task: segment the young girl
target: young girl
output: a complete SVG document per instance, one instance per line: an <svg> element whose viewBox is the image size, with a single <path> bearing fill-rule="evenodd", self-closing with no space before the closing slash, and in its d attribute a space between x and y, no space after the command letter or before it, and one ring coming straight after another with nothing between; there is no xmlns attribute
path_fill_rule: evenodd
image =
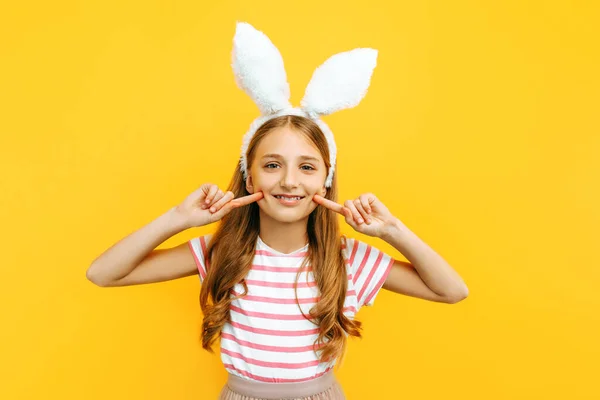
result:
<svg viewBox="0 0 600 400"><path fill-rule="evenodd" d="M266 36L246 24L239 24L233 44L239 47L234 54L234 66L239 84L256 99L264 113L251 126L244 139L240 162L225 193L216 184L204 183L180 204L117 243L96 259L87 271L88 279L100 286L112 287L165 281L197 274L201 282L200 303L203 313L202 346L211 353L214 341L220 339L221 360L229 374L219 398L239 400L292 398L301 399L345 399L344 392L332 373L334 365L341 365L349 335L360 337L361 323L353 317L363 305L372 306L381 286L394 292L438 302L454 303L468 296L466 285L452 268L393 215L374 194L366 193L342 205L337 203L337 180L334 171L336 149L331 132L318 116L335 109L334 101L318 106L306 96L302 108L276 107L278 95L288 96L279 69L279 89L272 83L277 80L277 73L264 74L265 60L279 60ZM340 234L337 214L358 232L383 239L403 253L411 262L402 262L363 242ZM166 239L188 228L203 226L220 220L215 233L198 237L169 249L155 249ZM349 98L347 86L342 96L344 108L358 102ZM312 93L319 93L318 100L326 96L313 86ZM245 82L252 81L256 86L250 90ZM258 75L251 70L259 62ZM242 58L251 53L251 60Z"/></svg>

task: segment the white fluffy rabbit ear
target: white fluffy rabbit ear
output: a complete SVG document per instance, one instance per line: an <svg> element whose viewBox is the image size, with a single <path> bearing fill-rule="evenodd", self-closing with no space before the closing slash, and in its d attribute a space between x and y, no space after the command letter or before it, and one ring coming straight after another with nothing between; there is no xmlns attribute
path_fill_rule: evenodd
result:
<svg viewBox="0 0 600 400"><path fill-rule="evenodd" d="M306 89L301 105L304 110L314 117L320 115L327 115L342 109L356 107L365 95L370 84L370 79L377 62L378 51L370 48L359 48L336 54L331 57L316 69Z"/></svg>
<svg viewBox="0 0 600 400"><path fill-rule="evenodd" d="M232 65L237 85L249 95L258 106L263 116L291 106L289 102L290 92L282 57L279 51L264 33L257 30L249 24L244 22L238 22L236 26L236 32L233 40Z"/></svg>

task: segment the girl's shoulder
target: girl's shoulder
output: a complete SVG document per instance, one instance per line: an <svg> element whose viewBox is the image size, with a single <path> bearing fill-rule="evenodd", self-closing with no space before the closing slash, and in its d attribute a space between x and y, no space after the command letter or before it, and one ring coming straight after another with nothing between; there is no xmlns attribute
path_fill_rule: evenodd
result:
<svg viewBox="0 0 600 400"><path fill-rule="evenodd" d="M191 238L188 241L188 246L191 251L193 255L198 268L201 281L203 280L206 275L207 269L207 262L205 258L208 246L213 235L212 233Z"/></svg>
<svg viewBox="0 0 600 400"><path fill-rule="evenodd" d="M372 245L359 239L345 236L342 236L343 249L351 277L353 286L357 294L358 308L362 307L363 305L372 306L376 297L387 277L394 262L394 257Z"/></svg>
<svg viewBox="0 0 600 400"><path fill-rule="evenodd" d="M384 251L376 246L360 239L343 235L342 234L341 239L342 248L348 256L356 255L358 253L366 253L371 257L375 256L386 255Z"/></svg>
<svg viewBox="0 0 600 400"><path fill-rule="evenodd" d="M341 245L342 251L345 257L348 258L351 256L353 249L355 252L357 247L364 243L356 238L347 236L348 235L341 235Z"/></svg>
<svg viewBox="0 0 600 400"><path fill-rule="evenodd" d="M201 247L205 247L209 244L212 237L213 237L213 233L209 233L207 234L201 235L190 239L189 242L193 244L201 245Z"/></svg>

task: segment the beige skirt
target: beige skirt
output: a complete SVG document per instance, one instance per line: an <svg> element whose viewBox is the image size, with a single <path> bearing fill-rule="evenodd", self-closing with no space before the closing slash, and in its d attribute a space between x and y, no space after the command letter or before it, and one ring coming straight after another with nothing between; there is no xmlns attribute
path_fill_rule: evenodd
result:
<svg viewBox="0 0 600 400"><path fill-rule="evenodd" d="M259 400L270 399L319 400L345 400L346 398L341 386L335 377L332 370L317 378L308 381L287 383L273 383L263 382L246 379L230 373L229 372L227 382L220 393L219 400Z"/></svg>

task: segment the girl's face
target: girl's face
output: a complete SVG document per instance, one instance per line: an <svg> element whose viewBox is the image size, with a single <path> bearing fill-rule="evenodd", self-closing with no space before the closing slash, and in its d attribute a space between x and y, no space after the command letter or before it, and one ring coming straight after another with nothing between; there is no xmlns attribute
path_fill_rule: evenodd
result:
<svg viewBox="0 0 600 400"><path fill-rule="evenodd" d="M282 222L293 222L307 217L318 205L311 200L315 194L325 196L326 190L324 185L327 171L324 161L319 151L312 142L300 133L289 127L281 127L274 129L263 138L256 149L256 155L250 168L249 176L246 182L246 187L249 193L263 192L264 197L257 202L262 212L266 213L269 217ZM281 195L302 197L298 199L280 199Z"/></svg>

